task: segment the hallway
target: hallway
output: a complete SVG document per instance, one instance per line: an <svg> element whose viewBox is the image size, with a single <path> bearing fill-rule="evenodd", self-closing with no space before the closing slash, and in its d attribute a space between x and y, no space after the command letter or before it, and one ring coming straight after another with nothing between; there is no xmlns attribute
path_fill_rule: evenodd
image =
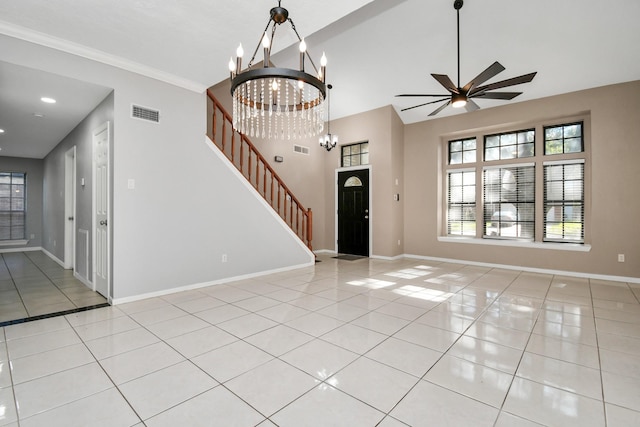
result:
<svg viewBox="0 0 640 427"><path fill-rule="evenodd" d="M74 270L66 270L41 251L28 251L26 252L13 252L1 254L0 263L0 323L71 310L82 307L106 303L106 299L72 276Z"/></svg>

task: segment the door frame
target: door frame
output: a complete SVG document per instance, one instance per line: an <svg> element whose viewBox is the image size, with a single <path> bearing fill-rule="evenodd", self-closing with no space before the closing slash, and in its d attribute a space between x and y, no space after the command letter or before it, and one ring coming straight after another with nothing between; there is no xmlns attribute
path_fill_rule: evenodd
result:
<svg viewBox="0 0 640 427"><path fill-rule="evenodd" d="M373 199L372 182L372 169L371 165L359 165L361 166L341 167L335 169L334 180L334 204L335 208L334 233L334 252L338 254L338 223L339 219L338 210L338 196L339 192L338 183L338 173L361 170L368 170L369 179L368 188L369 204L368 208L369 212L369 220L368 225L369 229L368 238L368 256L371 257L373 245L373 226L372 228L374 214L371 208Z"/></svg>
<svg viewBox="0 0 640 427"><path fill-rule="evenodd" d="M77 171L76 156L76 146L74 145L65 152L64 197L64 266L65 269L75 269L76 235L76 220L77 216L76 207L76 175ZM69 218L73 218L71 221Z"/></svg>
<svg viewBox="0 0 640 427"><path fill-rule="evenodd" d="M107 121L94 129L92 133L92 225L91 233L92 239L92 277L93 291L97 292L96 258L97 252L96 225L97 227L97 202L96 197L97 193L96 164L95 153L96 139L99 134L106 130L107 134L108 153L107 160L107 178L106 182L107 188L107 221L108 225L107 238L107 293L106 297L110 304L112 300L112 273L111 269L112 261L111 243L112 237L112 230L111 209L112 205L111 192L111 164L112 146L111 145L112 135L111 121Z"/></svg>

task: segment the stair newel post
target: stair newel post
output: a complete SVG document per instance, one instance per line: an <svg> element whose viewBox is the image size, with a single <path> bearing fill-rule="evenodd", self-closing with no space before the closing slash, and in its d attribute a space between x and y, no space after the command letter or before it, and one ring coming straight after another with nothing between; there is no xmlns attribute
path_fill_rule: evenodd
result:
<svg viewBox="0 0 640 427"><path fill-rule="evenodd" d="M313 217L311 208L308 208L307 211L307 245L310 250L312 250L312 244L311 246L312 236L312 222L313 224L312 217Z"/></svg>

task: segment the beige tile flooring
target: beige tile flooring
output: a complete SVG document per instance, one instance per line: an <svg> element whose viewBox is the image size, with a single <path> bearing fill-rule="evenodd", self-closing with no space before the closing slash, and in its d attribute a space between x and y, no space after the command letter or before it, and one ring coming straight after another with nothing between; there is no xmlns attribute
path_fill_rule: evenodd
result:
<svg viewBox="0 0 640 427"><path fill-rule="evenodd" d="M408 259L342 261L323 255L315 266L151 299L5 327L0 330L0 425L18 426L349 426L494 426L640 426L640 285Z"/></svg>
<svg viewBox="0 0 640 427"><path fill-rule="evenodd" d="M20 252L0 254L0 322L3 322L37 316L105 303L105 298L90 289L80 281L73 277L73 271L64 269L40 250L31 252Z"/></svg>

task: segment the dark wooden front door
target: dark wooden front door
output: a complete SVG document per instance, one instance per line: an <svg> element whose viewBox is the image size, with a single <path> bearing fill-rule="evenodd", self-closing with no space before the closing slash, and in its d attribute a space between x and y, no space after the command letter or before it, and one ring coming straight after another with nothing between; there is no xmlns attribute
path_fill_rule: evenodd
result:
<svg viewBox="0 0 640 427"><path fill-rule="evenodd" d="M338 172L338 252L342 254L348 254L369 256L369 169L362 170Z"/></svg>

